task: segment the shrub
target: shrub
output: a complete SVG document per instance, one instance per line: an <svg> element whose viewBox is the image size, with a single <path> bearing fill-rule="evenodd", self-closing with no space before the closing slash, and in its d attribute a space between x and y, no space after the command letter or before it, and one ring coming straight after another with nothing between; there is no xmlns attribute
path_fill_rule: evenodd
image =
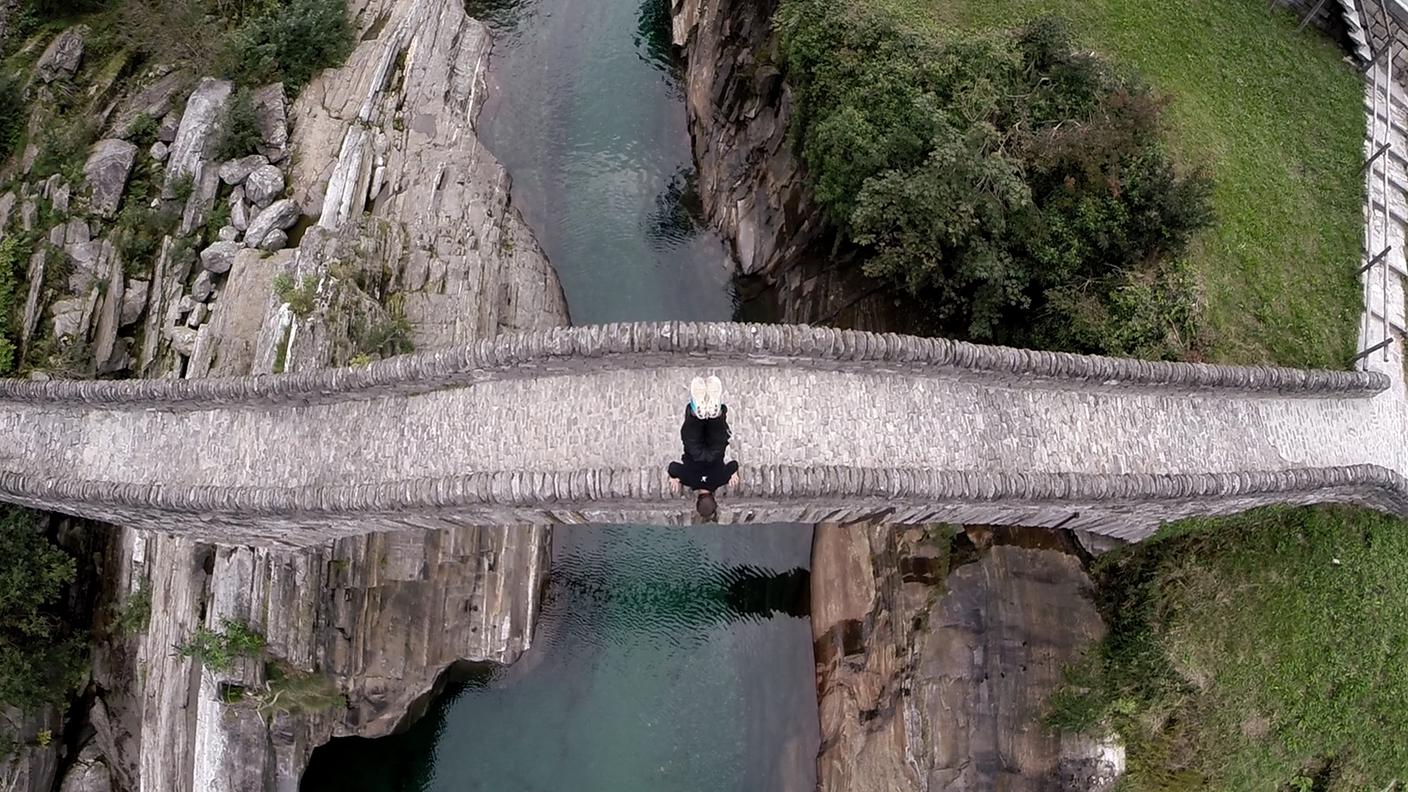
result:
<svg viewBox="0 0 1408 792"><path fill-rule="evenodd" d="M342 63L355 47L354 31L347 17L344 0L288 0L282 4L251 18L232 33L221 45L220 68L229 77L244 85L258 85L281 80L291 92L295 92L313 78L322 69Z"/></svg>
<svg viewBox="0 0 1408 792"><path fill-rule="evenodd" d="M263 649L265 644L264 636L250 629L247 624L229 619L223 619L221 631L211 630L203 625L199 626L188 641L175 647L180 656L195 659L211 671L218 672L229 670L237 658L251 656Z"/></svg>
<svg viewBox="0 0 1408 792"><path fill-rule="evenodd" d="M179 216L173 211L163 208L153 209L139 202L128 201L117 217L113 236L115 246L122 259L126 275L139 277L149 274L158 256L163 238L175 232L179 224Z"/></svg>
<svg viewBox="0 0 1408 792"><path fill-rule="evenodd" d="M98 127L92 119L85 116L65 121L56 121L56 128L45 130L29 177L36 182L54 174L61 174L72 186L81 184L83 177L83 168L91 146L96 138Z"/></svg>
<svg viewBox="0 0 1408 792"><path fill-rule="evenodd" d="M84 676L84 640L61 616L62 594L75 575L75 563L72 557L46 539L38 514L16 507L0 505L0 704L30 709L46 704L62 704Z"/></svg>
<svg viewBox="0 0 1408 792"><path fill-rule="evenodd" d="M145 632L149 624L152 601L150 587L144 579L135 592L129 595L116 609L114 617L115 632L120 635L133 635Z"/></svg>
<svg viewBox="0 0 1408 792"><path fill-rule="evenodd" d="M253 106L249 88L239 88L231 98L218 141L215 154L216 160L227 160L234 159L253 153L262 138Z"/></svg>
<svg viewBox="0 0 1408 792"><path fill-rule="evenodd" d="M28 114L21 82L8 74L0 73L0 162L8 158L16 149L22 137Z"/></svg>
<svg viewBox="0 0 1408 792"><path fill-rule="evenodd" d="M313 311L319 283L318 278L311 276L304 276L301 285L296 285L294 278L287 274L280 274L274 278L273 286L274 292L278 299L287 304L294 315L301 319L307 318Z"/></svg>
<svg viewBox="0 0 1408 792"><path fill-rule="evenodd" d="M782 60L797 97L793 131L812 194L846 240L860 247L865 272L905 290L931 310L919 329L972 338L1096 351L1131 342L1104 338L1099 331L1066 332L1073 308L1097 305L1118 327L1128 306L1119 289L1151 278L1162 295L1169 270L1194 232L1210 223L1210 185L1201 174L1178 174L1160 142L1162 103L1145 86L1074 50L1064 22L1042 19L1022 30L992 35L919 37L883 12L826 0L785 0L778 12ZM1169 352L1142 340L1138 345L1161 357ZM1049 321L1032 323L1033 312Z"/></svg>
<svg viewBox="0 0 1408 792"><path fill-rule="evenodd" d="M277 712L292 714L306 714L346 708L346 699L340 692L335 681L327 676L296 669L283 662L266 664L267 688L259 697L259 710L266 714Z"/></svg>
<svg viewBox="0 0 1408 792"><path fill-rule="evenodd" d="M11 235L0 241L0 377L14 370L20 304L20 292L25 276L25 246L21 235Z"/></svg>

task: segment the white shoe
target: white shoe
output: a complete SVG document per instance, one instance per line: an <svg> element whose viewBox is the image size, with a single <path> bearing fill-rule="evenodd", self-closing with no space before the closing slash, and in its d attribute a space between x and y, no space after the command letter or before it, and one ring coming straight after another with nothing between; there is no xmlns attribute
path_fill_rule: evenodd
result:
<svg viewBox="0 0 1408 792"><path fill-rule="evenodd" d="M722 384L719 376L711 375L706 382L706 390L709 404L714 415L718 414L723 403L722 398Z"/></svg>
<svg viewBox="0 0 1408 792"><path fill-rule="evenodd" d="M691 405L696 417L702 418L706 417L708 401L708 394L706 382L702 377L694 377L690 385Z"/></svg>

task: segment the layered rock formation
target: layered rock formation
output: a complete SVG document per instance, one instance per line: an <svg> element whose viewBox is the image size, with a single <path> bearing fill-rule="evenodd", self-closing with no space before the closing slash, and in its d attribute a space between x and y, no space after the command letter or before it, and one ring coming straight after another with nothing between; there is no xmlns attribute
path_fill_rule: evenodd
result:
<svg viewBox="0 0 1408 792"><path fill-rule="evenodd" d="M507 174L474 137L473 118L482 103L489 42L487 31L449 0L373 0L351 9L362 40L345 67L325 72L289 107L278 84L251 93L260 136L256 155L222 163L217 142L233 92L231 84L165 68L144 73L101 113L108 137L89 158L87 187L51 180L0 196L0 226L33 233L56 222L31 267L26 339L62 342L55 357L30 355L36 374L70 348L90 355L87 372L186 378L315 368L482 338L504 330L566 324L566 306L554 273L509 200ZM465 660L511 663L530 645L550 536L546 527L424 529L410 524L405 532L357 537L299 551L209 546L123 529L104 553L100 578L108 584L95 632L106 638L94 657L92 700L82 751L71 760L66 788L137 790L294 790L312 748L334 735L383 736L417 715L448 665ZM142 278L124 264L104 218L134 200L130 180L156 178L157 202L179 213L179 229L159 242ZM204 627L219 631L228 619L264 634L268 648L217 671L172 650ZM344 697L347 705L305 707L273 696L269 674L277 666L312 675ZM25 779L53 774L55 752L26 754ZM54 79L64 80L72 41L52 46ZM140 630L114 616L149 601L150 615ZM154 120L156 143L143 149L126 142ZM61 286L44 274L55 260L67 274ZM36 733L47 721L29 719L21 728Z"/></svg>
<svg viewBox="0 0 1408 792"><path fill-rule="evenodd" d="M705 214L731 244L742 272L767 284L770 305L763 311L786 323L822 324L880 331L901 331L904 310L856 267L837 261L833 230L806 195L801 164L792 148L787 130L793 114L792 95L779 68L772 19L778 0L673 0L673 37L686 56L686 104L700 194Z"/></svg>
<svg viewBox="0 0 1408 792"><path fill-rule="evenodd" d="M1059 684L1064 666L1075 661L1104 633L1100 617L1086 596L1090 582L1063 534L1036 529L972 529L954 539L945 527L893 529L863 525L826 524L816 529L812 567L812 623L816 650L823 744L818 769L819 789L852 792L907 790L1071 790L1108 790L1122 769L1122 752L1114 746L1054 733L1041 724L1049 693Z"/></svg>

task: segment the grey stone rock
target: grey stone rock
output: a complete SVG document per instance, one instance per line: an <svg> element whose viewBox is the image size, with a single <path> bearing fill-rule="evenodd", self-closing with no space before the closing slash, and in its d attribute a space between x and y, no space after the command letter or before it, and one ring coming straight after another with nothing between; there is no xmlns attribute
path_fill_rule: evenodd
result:
<svg viewBox="0 0 1408 792"><path fill-rule="evenodd" d="M209 271L203 270L198 275L191 288L191 296L195 301L203 303L210 298L214 290L213 279Z"/></svg>
<svg viewBox="0 0 1408 792"><path fill-rule="evenodd" d="M67 182L60 182L52 191L50 195L50 200L54 211L61 214L65 214L70 211L71 187Z"/></svg>
<svg viewBox="0 0 1408 792"><path fill-rule="evenodd" d="M248 247L258 247L269 233L275 230L285 230L293 226L300 216L297 204L292 199L281 199L268 206L251 221L245 234L244 245Z"/></svg>
<svg viewBox="0 0 1408 792"><path fill-rule="evenodd" d="M256 207L261 209L266 207L283 192L285 184L283 173L277 166L267 164L251 171L244 183L246 198Z"/></svg>
<svg viewBox="0 0 1408 792"><path fill-rule="evenodd" d="M41 248L32 253L29 262L26 278L28 285L20 330L20 351L22 355L28 351L29 344L38 327L46 272L49 256L48 252Z"/></svg>
<svg viewBox="0 0 1408 792"><path fill-rule="evenodd" d="M84 244L91 240L91 230L88 222L82 218L74 217L68 221L65 234L65 245L72 246Z"/></svg>
<svg viewBox="0 0 1408 792"><path fill-rule="evenodd" d="M227 225L221 227L217 233L218 240L222 242L233 242L238 240L240 235L240 231L232 225Z"/></svg>
<svg viewBox="0 0 1408 792"><path fill-rule="evenodd" d="M0 235L4 234L8 225L18 199L14 191L8 191L0 195Z"/></svg>
<svg viewBox="0 0 1408 792"><path fill-rule="evenodd" d="M275 252L284 248L288 242L288 237L285 231L278 229L274 229L267 234L258 246L258 249L267 252Z"/></svg>
<svg viewBox="0 0 1408 792"><path fill-rule="evenodd" d="M100 141L93 146L84 167L85 181L91 193L90 206L91 210L101 216L108 217L115 215L123 194L138 148L133 144L124 140L114 138Z"/></svg>
<svg viewBox="0 0 1408 792"><path fill-rule="evenodd" d="M170 343L172 350L185 357L190 357L194 351L198 331L185 326L166 327L162 332Z"/></svg>
<svg viewBox="0 0 1408 792"><path fill-rule="evenodd" d="M192 80L192 74L183 70L172 70L159 77L150 84L122 102L113 122L111 136L127 139L133 136L140 120L144 115L158 121L158 141L168 143L174 140L180 113L170 119L169 138L161 135L163 121L170 116L177 98Z"/></svg>
<svg viewBox="0 0 1408 792"><path fill-rule="evenodd" d="M51 305L49 310L52 317L54 336L61 338L66 338L78 335L84 331L81 322L86 302L84 298L75 297L56 301Z"/></svg>
<svg viewBox="0 0 1408 792"><path fill-rule="evenodd" d="M213 153L216 137L221 130L228 102L233 86L228 81L205 78L200 81L188 99L174 140L171 144L162 196L168 201L175 197L174 187L178 181L189 178L201 182L202 173ZM219 174L213 174L217 183Z"/></svg>
<svg viewBox="0 0 1408 792"><path fill-rule="evenodd" d="M239 187L229 198L231 225L242 233L248 228L250 217L250 210L244 199L243 188Z"/></svg>
<svg viewBox="0 0 1408 792"><path fill-rule="evenodd" d="M282 83L275 83L256 90L251 96L251 102L261 135L261 141L258 145L258 150L272 162L279 162L286 158L288 151L288 127L286 98Z"/></svg>
<svg viewBox="0 0 1408 792"><path fill-rule="evenodd" d="M217 169L211 163L201 162L197 164L197 174L193 191L182 212L182 221L178 231L183 235L193 235L197 229L206 224L220 188L220 182Z"/></svg>
<svg viewBox="0 0 1408 792"><path fill-rule="evenodd" d="M234 241L223 240L210 245L200 253L200 261L203 269L214 274L222 274L228 272L233 264L236 255L241 248L240 244Z"/></svg>
<svg viewBox="0 0 1408 792"><path fill-rule="evenodd" d="M94 360L98 365L101 374L121 369L113 367L119 356L117 344L125 290L125 277L120 256L112 250L106 257L108 264L100 307L98 311L93 343Z"/></svg>
<svg viewBox="0 0 1408 792"><path fill-rule="evenodd" d="M57 79L73 77L81 65L85 46L84 39L88 31L87 27L81 25L68 28L55 37L42 54L37 65L37 74L42 81L51 82Z"/></svg>
<svg viewBox="0 0 1408 792"><path fill-rule="evenodd" d="M111 774L95 743L91 742L83 747L74 763L68 770L58 792L112 792L113 786Z"/></svg>
<svg viewBox="0 0 1408 792"><path fill-rule="evenodd" d="M38 216L38 211L37 204L32 200L25 200L21 205L19 214L21 228L25 231L33 230L37 222Z"/></svg>
<svg viewBox="0 0 1408 792"><path fill-rule="evenodd" d="M268 158L262 155L256 154L237 159L228 161L221 165L219 172L221 179L225 184L233 186L241 184L254 171L269 164Z"/></svg>
<svg viewBox="0 0 1408 792"><path fill-rule="evenodd" d="M169 154L169 147L165 142L157 141L150 147L149 152L150 157L158 162L164 162L167 158Z"/></svg>
<svg viewBox="0 0 1408 792"><path fill-rule="evenodd" d="M194 298L190 295L183 295L175 306L175 312L178 317L183 317L190 313L197 304Z"/></svg>
<svg viewBox="0 0 1408 792"><path fill-rule="evenodd" d="M159 122L157 136L158 142L166 143L168 146L174 142L177 136L182 116L181 110L174 110L164 115Z"/></svg>
<svg viewBox="0 0 1408 792"><path fill-rule="evenodd" d="M57 248L63 248L66 242L67 223L61 223L51 228L47 238L48 244Z"/></svg>
<svg viewBox="0 0 1408 792"><path fill-rule="evenodd" d="M208 316L209 309L204 303L197 303L186 317L186 326L192 328L197 328L205 322Z"/></svg>
<svg viewBox="0 0 1408 792"><path fill-rule="evenodd" d="M150 286L149 280L131 280L127 284L124 292L119 325L126 328L140 320L145 309Z"/></svg>

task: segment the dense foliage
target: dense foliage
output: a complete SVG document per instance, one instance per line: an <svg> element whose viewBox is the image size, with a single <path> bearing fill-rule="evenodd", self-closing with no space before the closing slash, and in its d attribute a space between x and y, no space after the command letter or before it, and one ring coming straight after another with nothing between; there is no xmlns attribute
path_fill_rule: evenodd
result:
<svg viewBox="0 0 1408 792"><path fill-rule="evenodd" d="M243 85L256 85L282 80L288 90L295 93L324 68L340 64L351 52L355 44L355 35L346 14L345 0L285 0L244 21L222 44L221 67L227 75Z"/></svg>
<svg viewBox="0 0 1408 792"><path fill-rule="evenodd" d="M222 0L201 2L186 0L121 0L116 32L125 47L158 61L187 63L198 73L217 73L243 86L256 86L281 80L293 94L322 69L340 64L352 51L356 40L343 0Z"/></svg>
<svg viewBox="0 0 1408 792"><path fill-rule="evenodd" d="M1065 23L1044 18L1019 31L986 36L917 35L881 12L820 0L785 0L778 14L783 62L798 99L795 132L814 196L846 238L864 250L866 274L887 279L917 297L930 309L926 330L951 335L1055 348L1169 356L1179 353L1178 337L1193 311L1193 297L1176 264L1192 233L1210 222L1210 182L1198 173L1179 174L1161 143L1161 103L1146 87L1073 48Z"/></svg>
<svg viewBox="0 0 1408 792"><path fill-rule="evenodd" d="M0 377L12 372L16 365L18 331L19 327L20 295L25 276L24 265L24 247L21 236L12 234L0 241Z"/></svg>
<svg viewBox="0 0 1408 792"><path fill-rule="evenodd" d="M26 114L21 82L9 75L0 72L0 160L7 158L17 147L22 135Z"/></svg>
<svg viewBox="0 0 1408 792"><path fill-rule="evenodd" d="M1129 745L1129 790L1383 789L1408 776L1408 528L1399 520L1357 509L1267 509L1219 521L1197 520L1169 527L1159 537L1102 558L1096 568L1100 608L1110 632L1088 664L1072 669L1070 685L1053 700L1055 723L1070 730L1112 725Z"/></svg>
<svg viewBox="0 0 1408 792"><path fill-rule="evenodd" d="M47 539L36 514L14 507L0 505L0 704L29 708L48 703L61 703L81 681L84 670L84 641L60 616L58 610L64 587L74 579L75 560Z"/></svg>

